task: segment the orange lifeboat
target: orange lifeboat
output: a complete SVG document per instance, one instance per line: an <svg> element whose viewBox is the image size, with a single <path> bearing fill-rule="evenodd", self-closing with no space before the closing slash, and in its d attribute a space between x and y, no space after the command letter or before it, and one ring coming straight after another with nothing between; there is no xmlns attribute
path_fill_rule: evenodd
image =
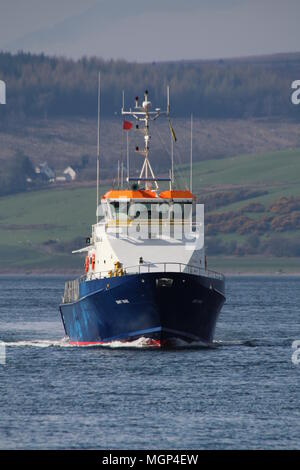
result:
<svg viewBox="0 0 300 470"><path fill-rule="evenodd" d="M92 256L91 265L93 271L95 268L95 254L93 254Z"/></svg>
<svg viewBox="0 0 300 470"><path fill-rule="evenodd" d="M85 272L87 273L89 269L89 256L86 256L85 263Z"/></svg>

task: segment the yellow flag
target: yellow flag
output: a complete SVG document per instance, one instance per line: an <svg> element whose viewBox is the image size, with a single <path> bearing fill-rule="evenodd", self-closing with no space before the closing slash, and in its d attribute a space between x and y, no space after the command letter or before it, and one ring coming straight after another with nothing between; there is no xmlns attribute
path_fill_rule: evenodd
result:
<svg viewBox="0 0 300 470"><path fill-rule="evenodd" d="M172 137L174 141L175 143L177 140L174 129L173 128L170 119L169 121L169 126Z"/></svg>

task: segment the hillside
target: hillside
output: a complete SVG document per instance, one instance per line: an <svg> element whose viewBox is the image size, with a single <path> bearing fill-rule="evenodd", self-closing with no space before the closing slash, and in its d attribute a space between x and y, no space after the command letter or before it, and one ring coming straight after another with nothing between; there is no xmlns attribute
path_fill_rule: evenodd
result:
<svg viewBox="0 0 300 470"><path fill-rule="evenodd" d="M68 116L92 117L96 115L97 104L97 76L100 69L102 76L102 109L103 115L112 117L119 108L123 89L128 98L132 99L138 94L141 98L145 89L148 89L153 100L161 106L166 102L166 85L170 84L172 99L172 110L176 116L186 116L192 112L196 117L207 118L285 117L299 118L299 108L291 104L291 84L300 74L300 53L237 59L144 63L130 63L123 60L107 61L95 58L83 58L76 61L60 57L50 57L43 54L36 55L22 52L15 54L0 52L0 76L7 84L7 106L1 111L0 118L2 125L9 119L26 116L39 118Z"/></svg>
<svg viewBox="0 0 300 470"><path fill-rule="evenodd" d="M199 201L205 203L206 225L206 233L208 245L208 253L212 255L233 255L242 256L253 255L281 257L286 256L300 256L300 242L299 238L300 222L300 149L254 155L244 155L213 161L205 161L194 166L194 181L199 197Z"/></svg>
<svg viewBox="0 0 300 470"><path fill-rule="evenodd" d="M96 119L77 118L69 119L46 119L40 120L32 119L17 119L3 127L0 126L0 159L2 171L13 160L14 156L21 152L28 156L35 166L45 161L59 173L68 165L79 166L83 157L88 157L88 163L85 168L80 170L79 177L80 181L92 181L95 177L96 133ZM249 119L205 119L194 118L193 143L194 162L247 154L260 154L268 152L300 147L300 139L299 124L293 121L285 120ZM125 137L122 133L122 121L119 115L112 119L103 118L101 129L101 172L103 178L115 178L117 169L117 160L125 159ZM151 160L155 169L159 172L167 172L170 166L170 133L167 119L162 118L151 125ZM183 164L189 160L190 137L190 125L189 118L173 118L172 123L176 133L177 141L174 147L175 160L178 165ZM129 134L131 160L132 166L140 167L140 157L135 155L134 149L136 145L142 145L142 136L138 131L132 130Z"/></svg>
<svg viewBox="0 0 300 470"><path fill-rule="evenodd" d="M250 272L300 272L299 216L300 212L300 149L252 155L242 155L223 159L207 160L194 164L194 192L197 193L199 202L205 203L206 231L206 238L208 246L209 264L210 268L221 268L229 273L243 271ZM38 191L0 198L0 254L2 261L1 272L21 270L30 272L35 270L63 272L82 268L82 258L77 255L70 255L70 250L82 245L95 218L95 189L92 187L68 188ZM177 179L186 181L188 168L184 165L179 168Z"/></svg>

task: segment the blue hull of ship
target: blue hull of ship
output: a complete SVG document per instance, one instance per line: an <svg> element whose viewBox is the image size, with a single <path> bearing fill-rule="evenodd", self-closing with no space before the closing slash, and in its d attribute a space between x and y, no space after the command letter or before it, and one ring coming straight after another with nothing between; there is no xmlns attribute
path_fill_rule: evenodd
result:
<svg viewBox="0 0 300 470"><path fill-rule="evenodd" d="M158 341L162 345L169 340L178 339L190 342L199 341L206 343L211 343L219 313L225 300L224 291L224 281L203 276L174 272L170 273L149 273L86 281L80 283L79 294L79 300L73 303L66 303L59 305L65 332L72 344L83 345L107 343L116 340L129 341L144 337Z"/></svg>

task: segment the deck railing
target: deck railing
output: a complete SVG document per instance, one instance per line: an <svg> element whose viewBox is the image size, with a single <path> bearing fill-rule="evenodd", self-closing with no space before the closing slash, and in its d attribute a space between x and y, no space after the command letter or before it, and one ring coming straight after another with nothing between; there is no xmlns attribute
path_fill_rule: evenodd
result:
<svg viewBox="0 0 300 470"><path fill-rule="evenodd" d="M128 275L150 273L173 272L177 272L197 275L201 276L210 277L215 279L224 280L224 275L215 271L209 270L201 267L188 264L172 262L146 263L145 262L138 265L130 266L123 268L123 276ZM93 274L89 274L88 279L99 279L112 277L108 274L113 272L110 270L108 271L104 271ZM79 282L83 282L87 279L86 275L79 277Z"/></svg>
<svg viewBox="0 0 300 470"><path fill-rule="evenodd" d="M122 276L127 276L136 274L157 273L177 272L197 275L220 280L224 280L224 275L220 273L200 267L182 263L170 262L162 262L160 263L141 263L141 264L124 268ZM64 295L62 301L64 303L69 303L76 302L79 298L79 284L87 280L92 280L110 278L109 273L112 271L105 271L97 273L88 276L84 275L77 279L65 282L65 286Z"/></svg>

